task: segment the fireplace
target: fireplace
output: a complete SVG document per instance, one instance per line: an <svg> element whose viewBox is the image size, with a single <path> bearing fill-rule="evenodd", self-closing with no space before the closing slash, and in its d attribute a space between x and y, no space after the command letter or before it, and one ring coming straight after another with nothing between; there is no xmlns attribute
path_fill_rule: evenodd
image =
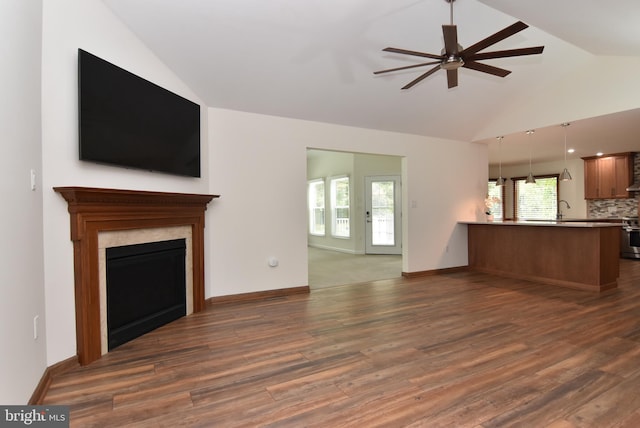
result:
<svg viewBox="0 0 640 428"><path fill-rule="evenodd" d="M186 314L204 309L204 214L208 203L219 195L205 195L76 187L55 187L56 191L67 201L71 224L70 232L74 247L74 285L75 293L77 353L80 364L85 365L97 359L108 350L106 279L106 248L185 238Z"/></svg>
<svg viewBox="0 0 640 428"><path fill-rule="evenodd" d="M106 248L106 294L108 350L110 351L131 340L186 315L186 295L185 266L186 248L185 239L170 240Z"/></svg>

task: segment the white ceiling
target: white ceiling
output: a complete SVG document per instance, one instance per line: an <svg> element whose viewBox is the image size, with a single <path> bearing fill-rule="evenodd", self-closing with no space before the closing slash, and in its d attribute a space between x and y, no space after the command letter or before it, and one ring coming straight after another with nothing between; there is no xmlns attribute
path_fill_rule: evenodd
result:
<svg viewBox="0 0 640 428"><path fill-rule="evenodd" d="M485 63L512 70L512 75L501 78L463 68L459 70L459 87L447 90L446 73L439 71L409 90L399 89L421 73L422 68L374 76L373 71L417 63L421 59L380 51L388 46L439 54L443 44L441 26L450 22L449 4L442 0L103 0L144 43L197 93L209 106L258 113L467 141L490 143L490 161L497 162L497 143L494 138L482 139L480 134L485 124L498 114L510 100L519 99L565 75L593 55L640 55L640 1L558 0L515 1L511 0L457 0L454 4L454 22L458 27L459 44L468 46L520 20L530 24L529 28L491 47L487 51L545 45L545 52L540 55L489 60ZM569 145L575 145L578 151L574 156L589 156L603 140L607 142L606 152L640 150L640 143L632 141L640 132L640 110L574 122L567 130ZM561 157L564 138L562 126L553 126L536 131L534 161ZM529 161L529 141L523 131L505 136L500 154L503 164Z"/></svg>

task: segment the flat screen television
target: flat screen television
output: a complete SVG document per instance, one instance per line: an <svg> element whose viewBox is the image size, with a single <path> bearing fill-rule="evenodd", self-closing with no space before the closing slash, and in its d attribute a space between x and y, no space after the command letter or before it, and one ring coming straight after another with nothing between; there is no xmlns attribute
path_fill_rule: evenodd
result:
<svg viewBox="0 0 640 428"><path fill-rule="evenodd" d="M200 109L199 105L93 55L79 48L78 54L79 134L79 156L80 160L200 178Z"/></svg>

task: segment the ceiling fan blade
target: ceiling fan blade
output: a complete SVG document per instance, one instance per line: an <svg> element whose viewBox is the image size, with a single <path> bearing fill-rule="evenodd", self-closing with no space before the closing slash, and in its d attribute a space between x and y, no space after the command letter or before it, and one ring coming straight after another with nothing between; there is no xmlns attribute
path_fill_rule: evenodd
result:
<svg viewBox="0 0 640 428"><path fill-rule="evenodd" d="M496 67L485 64L472 61L467 61L463 66L463 67L490 74L495 75L500 77L504 77L511 73L511 71Z"/></svg>
<svg viewBox="0 0 640 428"><path fill-rule="evenodd" d="M528 25L520 21L518 21L510 26L505 28L490 36L463 50L460 54L467 56L467 57L511 36L529 27Z"/></svg>
<svg viewBox="0 0 640 428"><path fill-rule="evenodd" d="M443 55L437 55L426 53L408 50L390 47L388 47L383 49L383 51L388 52L403 54L423 57L435 59L443 59Z"/></svg>
<svg viewBox="0 0 640 428"><path fill-rule="evenodd" d="M447 76L448 88L450 89L454 87L458 86L458 72L457 68L452 70L447 70Z"/></svg>
<svg viewBox="0 0 640 428"><path fill-rule="evenodd" d="M455 25L442 25L444 40L445 47L445 51L447 55L458 55L458 51L457 26Z"/></svg>
<svg viewBox="0 0 640 428"><path fill-rule="evenodd" d="M497 51L482 53L478 53L471 55L465 57L465 60L469 60L472 61L499 58L519 56L540 54L544 51L544 46L539 46L535 47L526 48L507 50Z"/></svg>
<svg viewBox="0 0 640 428"><path fill-rule="evenodd" d="M439 64L428 71L412 81L400 89L409 89L415 85L440 69L440 68Z"/></svg>
<svg viewBox="0 0 640 428"><path fill-rule="evenodd" d="M375 75L390 72L403 70L408 69L425 66L427 65L438 64L441 62L439 61L432 61L434 62L429 62L417 64L406 66L389 69L377 71L374 72Z"/></svg>

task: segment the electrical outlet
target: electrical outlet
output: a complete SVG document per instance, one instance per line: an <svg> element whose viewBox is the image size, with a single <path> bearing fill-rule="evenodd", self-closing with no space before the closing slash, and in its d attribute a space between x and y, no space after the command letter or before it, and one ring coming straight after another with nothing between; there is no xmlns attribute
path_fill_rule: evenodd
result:
<svg viewBox="0 0 640 428"><path fill-rule="evenodd" d="M33 319L33 336L34 340L37 340L38 338L38 323L39 317L37 314Z"/></svg>

